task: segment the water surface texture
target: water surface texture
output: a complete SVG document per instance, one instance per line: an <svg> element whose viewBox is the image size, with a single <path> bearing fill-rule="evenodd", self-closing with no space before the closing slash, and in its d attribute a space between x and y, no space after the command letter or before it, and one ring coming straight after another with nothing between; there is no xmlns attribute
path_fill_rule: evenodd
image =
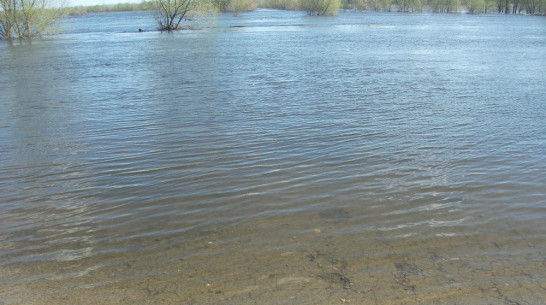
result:
<svg viewBox="0 0 546 305"><path fill-rule="evenodd" d="M304 12L262 11L220 16L199 30L168 34L154 31L154 17L148 13L104 14L66 20L66 33L27 42L0 43L0 304L543 304L546 300L546 25L544 17L491 15L487 16L341 12L338 17L307 17Z"/></svg>

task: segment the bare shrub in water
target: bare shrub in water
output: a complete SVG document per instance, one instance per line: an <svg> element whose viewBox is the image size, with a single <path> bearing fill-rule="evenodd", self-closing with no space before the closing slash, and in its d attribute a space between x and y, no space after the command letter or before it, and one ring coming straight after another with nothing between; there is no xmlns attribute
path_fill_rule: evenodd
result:
<svg viewBox="0 0 546 305"><path fill-rule="evenodd" d="M196 22L202 17L214 13L215 9L213 3L208 0L156 0L157 14L157 21L159 26L159 30L166 31L171 31L183 28L182 23L186 21L190 23L189 27L196 24Z"/></svg>
<svg viewBox="0 0 546 305"><path fill-rule="evenodd" d="M467 9L469 14L479 14L485 12L486 12L486 1L484 0L468 0L466 4Z"/></svg>
<svg viewBox="0 0 546 305"><path fill-rule="evenodd" d="M29 38L35 36L39 36L51 30L56 22L63 16L64 10L61 5L52 5L46 0L0 0L0 37L4 39L21 38Z"/></svg>
<svg viewBox="0 0 546 305"><path fill-rule="evenodd" d="M337 15L340 5L341 0L301 0L300 3L301 9L305 11L310 15L316 15L320 16L327 15Z"/></svg>

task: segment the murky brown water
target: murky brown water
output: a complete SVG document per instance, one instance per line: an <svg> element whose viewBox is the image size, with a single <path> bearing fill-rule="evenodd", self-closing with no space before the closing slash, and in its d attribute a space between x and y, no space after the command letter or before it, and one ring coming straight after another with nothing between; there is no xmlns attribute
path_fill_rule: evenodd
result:
<svg viewBox="0 0 546 305"><path fill-rule="evenodd" d="M526 16L486 16L407 14L343 13L334 18L312 18L297 12L259 11L236 16L222 15L211 28L169 35L151 31L137 34L136 28L154 29L153 17L147 13L95 15L69 20L70 33L14 45L0 41L0 173L0 304L544 304L546 300L546 102L546 40L546 19Z"/></svg>

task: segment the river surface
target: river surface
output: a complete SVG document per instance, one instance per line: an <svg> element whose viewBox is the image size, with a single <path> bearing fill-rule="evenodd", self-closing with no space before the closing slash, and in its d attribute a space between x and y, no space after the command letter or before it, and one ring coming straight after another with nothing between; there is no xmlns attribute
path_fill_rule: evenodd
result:
<svg viewBox="0 0 546 305"><path fill-rule="evenodd" d="M0 43L0 304L544 304L546 296L546 18L529 16L372 13L341 12L337 17L310 17L301 12L262 10L233 16L228 14L209 19L199 30L157 33L152 13L111 13L64 20L64 33L28 42Z"/></svg>

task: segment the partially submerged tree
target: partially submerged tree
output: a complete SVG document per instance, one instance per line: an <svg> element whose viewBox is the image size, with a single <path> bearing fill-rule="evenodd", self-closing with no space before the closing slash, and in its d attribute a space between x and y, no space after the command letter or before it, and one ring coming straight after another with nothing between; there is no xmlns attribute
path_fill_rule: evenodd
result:
<svg viewBox="0 0 546 305"><path fill-rule="evenodd" d="M205 0L156 0L157 12L157 19L159 27L159 30L166 31L171 31L183 28L182 23L185 21L195 22L199 17L214 12L214 7L211 1Z"/></svg>
<svg viewBox="0 0 546 305"><path fill-rule="evenodd" d="M398 5L398 10L402 12L411 12L422 11L422 5L420 0L397 0L394 2Z"/></svg>
<svg viewBox="0 0 546 305"><path fill-rule="evenodd" d="M337 15L340 5L341 0L301 0L300 3L301 9L307 12L308 15L316 15L320 16L327 15Z"/></svg>
<svg viewBox="0 0 546 305"><path fill-rule="evenodd" d="M479 14L487 11L486 1L484 0L467 0L466 6L468 15L469 14Z"/></svg>
<svg viewBox="0 0 546 305"><path fill-rule="evenodd" d="M39 36L50 30L57 20L61 18L64 12L62 6L59 5L55 7L50 6L47 0L0 0L0 37L5 39L20 38L29 38L35 36Z"/></svg>

